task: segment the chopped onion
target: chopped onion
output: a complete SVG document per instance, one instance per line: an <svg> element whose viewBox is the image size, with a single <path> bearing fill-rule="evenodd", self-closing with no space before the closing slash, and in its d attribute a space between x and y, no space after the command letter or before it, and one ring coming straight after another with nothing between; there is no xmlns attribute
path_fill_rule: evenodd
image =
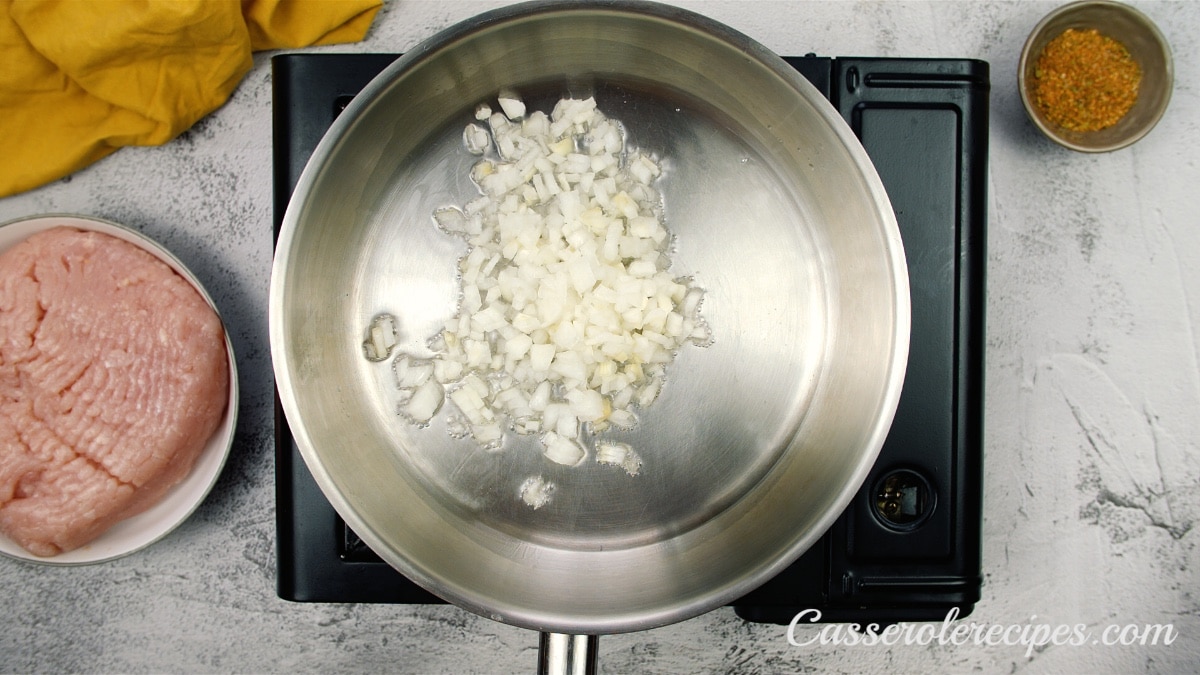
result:
<svg viewBox="0 0 1200 675"><path fill-rule="evenodd" d="M363 343L364 356L371 361L381 361L387 359L392 349L398 343L396 319L388 314L382 314L374 317L368 328L367 336Z"/></svg>
<svg viewBox="0 0 1200 675"><path fill-rule="evenodd" d="M549 503L556 486L540 476L536 477L532 477L523 482L519 489L519 493L521 498L524 502L535 510Z"/></svg>
<svg viewBox="0 0 1200 675"><path fill-rule="evenodd" d="M612 441L601 441L596 443L596 461L600 463L620 466L631 475L637 475L641 467L641 459L629 444Z"/></svg>
<svg viewBox="0 0 1200 675"><path fill-rule="evenodd" d="M486 129L477 124L469 124L464 130L463 138L465 146L470 154L481 155L486 151L490 144L490 138Z"/></svg>
<svg viewBox="0 0 1200 675"><path fill-rule="evenodd" d="M521 99L519 99L515 93L508 91L502 91L498 97L498 102L505 115L511 120L517 120L525 115L525 105Z"/></svg>
<svg viewBox="0 0 1200 675"><path fill-rule="evenodd" d="M624 128L598 110L594 99L561 99L549 114L528 110L518 94L504 90L498 97L499 113L483 103L462 133L467 152L483 155L469 173L482 194L461 207L440 208L432 215L441 232L465 239L469 247L459 264L461 291L458 313L432 342L433 360L396 357L397 381L409 397L401 412L413 421L427 420L439 410L443 394L452 403L447 427L455 436L469 435L489 450L501 447L505 430L538 435L548 460L572 467L588 456L582 430L630 429L638 423L634 408L650 406L662 392L667 366L685 343L707 344L712 337L699 314L704 292L690 280L669 273L671 236L663 222L661 199L653 184L664 172L656 158L625 146ZM625 443L596 442L596 461L620 465L635 475L642 461ZM546 502L553 486L533 479L522 487L522 498L536 509ZM378 343L369 338L373 355L388 342L385 329Z"/></svg>
<svg viewBox="0 0 1200 675"><path fill-rule="evenodd" d="M397 385L402 390L419 387L435 375L437 370L436 361L416 359L406 354L400 354L393 362L393 371L396 377Z"/></svg>
<svg viewBox="0 0 1200 675"><path fill-rule="evenodd" d="M423 424L429 422L441 407L444 400L444 390L441 384L435 380L429 379L414 390L408 401L401 409L401 413L417 424Z"/></svg>
<svg viewBox="0 0 1200 675"><path fill-rule="evenodd" d="M545 449L544 453L547 458L559 464L570 466L577 465L585 458L586 452L578 440L549 430L541 439Z"/></svg>

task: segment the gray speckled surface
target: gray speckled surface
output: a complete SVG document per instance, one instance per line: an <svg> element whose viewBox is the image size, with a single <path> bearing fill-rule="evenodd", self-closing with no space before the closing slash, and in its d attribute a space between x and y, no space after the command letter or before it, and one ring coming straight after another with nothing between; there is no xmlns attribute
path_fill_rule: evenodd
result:
<svg viewBox="0 0 1200 675"><path fill-rule="evenodd" d="M604 672L1192 672L1200 662L1200 557L1194 525L1200 514L1200 230L1200 174L1194 154L1200 146L1200 2L1133 2L1157 22L1175 50L1176 87L1169 111L1156 130L1134 148L1096 157L1069 153L1040 138L1024 117L1015 88L1016 61L1026 33L1056 2L771 2L696 0L678 3L731 25L782 54L975 57L992 62L990 201L983 599L967 622L984 626L1080 626L1097 638L1107 626L1170 624L1177 636L1171 645L996 645L792 646L781 627L744 623L726 608L674 626L600 640ZM292 604L275 597L272 389L266 318L271 237L270 54L261 54L229 103L164 148L128 148L64 180L0 202L0 221L43 212L79 212L136 226L174 250L207 285L227 321L240 365L242 403L235 449L212 495L185 525L146 551L106 564L71 569L0 560L0 580L6 595L0 627L0 672L531 672L537 636L446 607ZM382 11L366 41L326 51L403 51L451 23L503 2L456 0L440 2L395 0ZM816 638L816 629L801 629L800 641Z"/></svg>

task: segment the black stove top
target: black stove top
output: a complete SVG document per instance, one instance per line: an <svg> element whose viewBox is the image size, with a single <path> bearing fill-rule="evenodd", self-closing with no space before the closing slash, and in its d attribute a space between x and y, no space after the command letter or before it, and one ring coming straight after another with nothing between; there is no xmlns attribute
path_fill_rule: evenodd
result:
<svg viewBox="0 0 1200 675"><path fill-rule="evenodd" d="M784 572L733 604L738 615L750 621L788 623L801 609L820 609L823 622L941 621L952 607L965 616L979 599L981 583L982 434L989 65L976 60L835 58L809 56L786 59L831 101L861 140L881 177L897 215L908 261L912 302L912 337L907 373L895 419L875 466L850 506L817 544ZM286 600L314 602L441 603L377 557L343 523L308 473L277 405L276 446L278 595ZM332 121L358 91L398 56L384 54L286 54L273 57L274 210L276 234L301 170Z"/></svg>

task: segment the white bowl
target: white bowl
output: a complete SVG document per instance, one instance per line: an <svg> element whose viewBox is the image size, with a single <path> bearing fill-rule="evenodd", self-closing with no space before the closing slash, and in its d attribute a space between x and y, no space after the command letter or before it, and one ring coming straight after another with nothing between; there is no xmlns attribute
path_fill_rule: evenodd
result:
<svg viewBox="0 0 1200 675"><path fill-rule="evenodd" d="M226 348L229 366L229 398L223 419L203 450L189 474L157 503L146 511L122 521L85 546L51 557L35 556L0 533L0 554L27 561L53 565L79 565L109 561L138 551L160 540L185 521L205 499L215 484L230 452L235 429L239 398L236 363L226 330ZM46 214L0 224L0 252L6 251L35 233L61 226L100 232L131 242L163 261L189 282L216 312L216 307L206 290L185 265L164 247L140 233L122 225L96 218L65 214Z"/></svg>

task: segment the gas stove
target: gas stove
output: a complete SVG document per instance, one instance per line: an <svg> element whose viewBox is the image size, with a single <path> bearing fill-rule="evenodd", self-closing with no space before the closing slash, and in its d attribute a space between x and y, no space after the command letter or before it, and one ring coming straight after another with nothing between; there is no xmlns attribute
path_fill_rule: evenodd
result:
<svg viewBox="0 0 1200 675"><path fill-rule="evenodd" d="M941 621L953 607L964 617L979 599L981 583L982 435L989 65L977 60L819 57L811 55L785 58L830 100L860 139L880 175L895 210L908 261L912 303L912 337L906 378L894 421L875 466L851 504L818 543L782 573L732 604L739 617L755 622L787 623L803 609L819 609L822 622ZM340 519L307 470L277 404L276 449L278 596L297 602L442 603L381 560ZM326 130L354 95L399 55L391 54L283 54L272 58L275 235L299 175Z"/></svg>

